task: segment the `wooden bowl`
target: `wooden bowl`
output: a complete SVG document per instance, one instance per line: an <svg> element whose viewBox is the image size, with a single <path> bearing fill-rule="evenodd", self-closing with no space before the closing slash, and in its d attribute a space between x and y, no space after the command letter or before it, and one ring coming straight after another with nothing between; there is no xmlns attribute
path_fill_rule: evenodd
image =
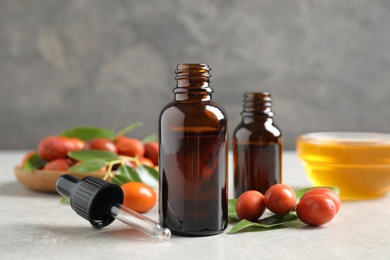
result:
<svg viewBox="0 0 390 260"><path fill-rule="evenodd" d="M27 172L22 169L20 165L16 165L14 169L15 175L19 182L25 186L33 190L43 192L47 192L56 193L56 187L55 187L57 179L61 176L65 174L70 174L78 178L83 178L87 176L94 176L103 179L107 172L97 172L85 174L75 173L69 173L65 171L57 171L35 170ZM111 179L109 178L106 180L108 181Z"/></svg>

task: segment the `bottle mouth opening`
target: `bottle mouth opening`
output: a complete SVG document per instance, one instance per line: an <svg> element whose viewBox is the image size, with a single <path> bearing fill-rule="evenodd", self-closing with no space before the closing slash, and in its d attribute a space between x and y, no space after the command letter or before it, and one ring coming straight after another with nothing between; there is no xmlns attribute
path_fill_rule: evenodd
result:
<svg viewBox="0 0 390 260"><path fill-rule="evenodd" d="M272 106L272 102L271 94L268 92L245 92L244 94L243 105L243 110L241 114L243 116L254 117L252 116L261 117L273 117L274 114L273 114L271 106Z"/></svg>
<svg viewBox="0 0 390 260"><path fill-rule="evenodd" d="M182 63L177 65L177 69L202 69L202 68L206 69L211 70L210 66L204 63Z"/></svg>
<svg viewBox="0 0 390 260"><path fill-rule="evenodd" d="M252 102L250 101L257 103L262 103L271 102L272 100L271 94L268 92L246 92L244 95L244 102Z"/></svg>
<svg viewBox="0 0 390 260"><path fill-rule="evenodd" d="M178 80L182 79L201 80L208 80L211 76L210 72L211 70L210 66L206 64L190 63L186 63L184 64L178 64L177 66L176 75L175 79Z"/></svg>

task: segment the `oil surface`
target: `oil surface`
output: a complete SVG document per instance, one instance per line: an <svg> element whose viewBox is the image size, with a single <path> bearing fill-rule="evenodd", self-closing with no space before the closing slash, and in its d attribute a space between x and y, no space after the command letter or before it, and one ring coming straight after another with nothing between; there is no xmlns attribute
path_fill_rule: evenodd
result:
<svg viewBox="0 0 390 260"><path fill-rule="evenodd" d="M341 199L347 200L368 199L383 196L386 192L390 190L390 143L365 140L359 140L355 138L339 140L316 139L316 140L311 139L299 138L297 142L297 150L299 158L303 161L304 167L313 185L320 186L325 185L336 186L340 188L340 195Z"/></svg>

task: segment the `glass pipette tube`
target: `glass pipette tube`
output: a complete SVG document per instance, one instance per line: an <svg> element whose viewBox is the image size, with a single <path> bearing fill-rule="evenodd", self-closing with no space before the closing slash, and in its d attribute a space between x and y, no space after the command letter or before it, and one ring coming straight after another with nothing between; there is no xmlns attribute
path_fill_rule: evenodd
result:
<svg viewBox="0 0 390 260"><path fill-rule="evenodd" d="M66 198L70 199L70 203L72 208L77 214L86 219L96 228L102 228L112 223L115 218L130 226L151 237L156 238L162 241L166 241L170 238L171 234L170 230L161 226L153 220L137 212L122 205L123 199L123 192L119 185L112 184L98 178L91 176L86 177L80 180L71 175L67 174L60 177L56 183L56 188L59 194Z"/></svg>
<svg viewBox="0 0 390 260"><path fill-rule="evenodd" d="M171 231L169 229L161 227L158 223L152 220L141 214L122 205L118 204L118 205L112 207L110 211L112 216L117 219L130 226L147 235L154 238L158 238L159 240L164 241L169 239L171 235Z"/></svg>

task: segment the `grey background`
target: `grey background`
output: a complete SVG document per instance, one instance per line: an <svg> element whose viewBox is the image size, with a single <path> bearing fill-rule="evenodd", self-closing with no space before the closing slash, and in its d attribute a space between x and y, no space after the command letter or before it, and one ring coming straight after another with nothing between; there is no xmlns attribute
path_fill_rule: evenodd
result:
<svg viewBox="0 0 390 260"><path fill-rule="evenodd" d="M129 123L143 122L143 127L132 132L133 136L140 138L157 131L159 113L162 107L173 99L172 90L175 84L174 71L177 63L197 62L208 63L213 69L212 86L215 92L213 98L228 111L231 133L240 120L242 94L246 91L270 91L274 99L275 120L283 132L286 149L294 149L296 136L303 133L317 131L351 131L390 132L390 0L316 0L252 0L230 1L224 0L168 1L47 0L24 1L20 0L0 0L0 149L33 149L44 136L57 134L68 128L81 125L94 125L118 130Z"/></svg>

